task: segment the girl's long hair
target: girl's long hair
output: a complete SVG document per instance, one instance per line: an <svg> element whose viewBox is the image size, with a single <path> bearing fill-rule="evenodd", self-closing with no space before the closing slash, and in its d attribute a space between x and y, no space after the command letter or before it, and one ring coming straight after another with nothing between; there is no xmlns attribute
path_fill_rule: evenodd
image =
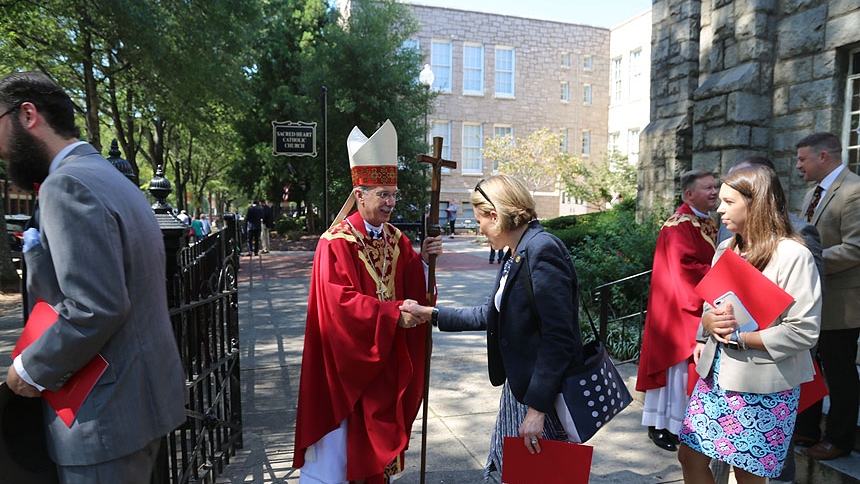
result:
<svg viewBox="0 0 860 484"><path fill-rule="evenodd" d="M761 271L767 266L776 250L779 242L783 239L789 238L803 243L802 239L797 235L790 221L787 209L787 202L779 178L774 170L765 166L753 166L732 171L721 180L742 195L747 203L747 217L745 225L745 238L736 233L729 246L745 254L746 260Z"/></svg>

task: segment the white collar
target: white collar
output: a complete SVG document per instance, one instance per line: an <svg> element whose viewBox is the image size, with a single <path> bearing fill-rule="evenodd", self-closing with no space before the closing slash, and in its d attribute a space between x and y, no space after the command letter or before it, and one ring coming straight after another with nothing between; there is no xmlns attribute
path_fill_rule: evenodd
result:
<svg viewBox="0 0 860 484"><path fill-rule="evenodd" d="M822 187L823 191L827 191L834 182L837 177L841 171L845 168L845 164L841 164L828 174L818 185Z"/></svg>
<svg viewBox="0 0 860 484"><path fill-rule="evenodd" d="M87 143L84 141L78 141L68 145L64 148L54 157L49 168L49 174L54 172L58 166L61 160L65 158L73 149L81 145Z"/></svg>

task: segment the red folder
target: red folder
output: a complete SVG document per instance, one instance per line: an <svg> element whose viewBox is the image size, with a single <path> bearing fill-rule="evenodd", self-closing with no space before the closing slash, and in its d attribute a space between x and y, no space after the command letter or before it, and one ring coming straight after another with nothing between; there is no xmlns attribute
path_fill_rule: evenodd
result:
<svg viewBox="0 0 860 484"><path fill-rule="evenodd" d="M588 484L592 459L593 447L588 445L540 439L540 445L541 449L540 453L531 454L525 446L522 438L516 437L504 437L502 479L503 484Z"/></svg>
<svg viewBox="0 0 860 484"><path fill-rule="evenodd" d="M798 408L798 414L805 410L815 403L823 399L828 394L828 390L823 378L821 371L817 362L813 359L815 374L812 381L801 384L800 389L800 394Z"/></svg>
<svg viewBox="0 0 860 484"><path fill-rule="evenodd" d="M757 269L733 251L726 250L695 288L695 293L713 306L714 300L729 291L733 291L761 329L766 328L794 301L793 297L765 276Z"/></svg>
<svg viewBox="0 0 860 484"><path fill-rule="evenodd" d="M70 427L80 407L106 369L109 363L99 354L76 373L58 391L42 390L42 396L55 411L64 423ZM57 314L49 304L39 299L33 309L11 355L14 360L23 350L42 335L46 329L57 321Z"/></svg>

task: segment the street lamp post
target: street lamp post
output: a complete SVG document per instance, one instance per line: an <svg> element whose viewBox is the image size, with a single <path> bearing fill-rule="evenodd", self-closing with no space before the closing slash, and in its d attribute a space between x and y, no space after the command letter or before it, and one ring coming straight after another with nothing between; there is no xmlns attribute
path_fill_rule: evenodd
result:
<svg viewBox="0 0 860 484"><path fill-rule="evenodd" d="M419 81L425 88L425 93L428 94L428 105L425 109L425 121L424 125L425 131L425 141L430 145L428 139L429 135L428 126L429 97L429 91L435 79L434 74L429 64L425 64L419 75Z"/></svg>

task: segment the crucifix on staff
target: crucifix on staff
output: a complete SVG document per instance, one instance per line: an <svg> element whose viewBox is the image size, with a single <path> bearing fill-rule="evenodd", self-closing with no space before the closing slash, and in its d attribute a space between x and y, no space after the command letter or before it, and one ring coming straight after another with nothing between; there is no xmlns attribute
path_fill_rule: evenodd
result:
<svg viewBox="0 0 860 484"><path fill-rule="evenodd" d="M441 167L453 168L457 166L456 162L443 159L442 154L443 137L433 137L433 155L418 155L418 162L431 164L432 168L431 175L431 195L430 212L425 229L426 237L436 237L442 234L439 224L439 211L441 180ZM426 340L427 344L424 380L424 393L422 417L422 437L420 483L425 484L426 464L426 448L430 369L430 362L432 343L432 325L426 324L427 336ZM428 263L427 300L429 305L435 305L436 298L435 293L435 270L436 254L431 254Z"/></svg>

